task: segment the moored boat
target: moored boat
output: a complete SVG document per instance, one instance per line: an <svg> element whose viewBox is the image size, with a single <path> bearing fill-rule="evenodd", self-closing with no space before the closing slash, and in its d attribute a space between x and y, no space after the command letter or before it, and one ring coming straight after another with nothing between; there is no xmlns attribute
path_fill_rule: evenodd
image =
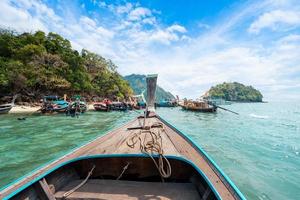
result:
<svg viewBox="0 0 300 200"><path fill-rule="evenodd" d="M0 114L5 114L9 112L11 110L14 105L14 103L17 97L17 95L14 95L12 100L11 103L3 104L0 105Z"/></svg>
<svg viewBox="0 0 300 200"><path fill-rule="evenodd" d="M177 106L177 102L174 100L163 100L161 101L160 101L156 103L155 102L156 107L173 107Z"/></svg>
<svg viewBox="0 0 300 200"><path fill-rule="evenodd" d="M142 109L146 108L146 103L142 101L139 101L138 103L137 101L137 105L136 109Z"/></svg>
<svg viewBox="0 0 300 200"><path fill-rule="evenodd" d="M205 101L184 101L184 104L180 106L185 110L195 111L202 112L215 112L217 111L217 107L214 105L212 105Z"/></svg>
<svg viewBox="0 0 300 200"><path fill-rule="evenodd" d="M53 95L55 96L44 96L43 101L43 103L41 108L41 112L44 113L50 113L59 112L63 113L67 110L69 103L67 101L63 100L62 100L57 96Z"/></svg>
<svg viewBox="0 0 300 200"><path fill-rule="evenodd" d="M93 106L96 111L107 111L105 112L109 111L109 108L105 103L101 102L97 102L93 103Z"/></svg>
<svg viewBox="0 0 300 200"><path fill-rule="evenodd" d="M144 90L141 94L132 96L131 101L135 103L133 103L133 108L136 109L142 109L146 108L146 104L145 100L146 102L144 95Z"/></svg>
<svg viewBox="0 0 300 200"><path fill-rule="evenodd" d="M207 154L204 150L199 147L188 137L155 113L154 104L154 99L157 76L152 75L147 77L148 94L146 111L144 116L140 116L124 125L86 144L15 182L4 188L0 193L0 198L5 199L118 199L130 200L129 199L201 199L207 200L220 199L228 200L235 199L245 199L243 195Z"/></svg>
<svg viewBox="0 0 300 200"><path fill-rule="evenodd" d="M102 100L104 101L95 102L94 101L93 106L96 111L106 111L106 112L110 110L110 107L111 101L107 99Z"/></svg>
<svg viewBox="0 0 300 200"><path fill-rule="evenodd" d="M229 101L224 100L226 99L220 98L216 98L208 97L204 99L207 101L211 104L218 105L216 106L225 105L230 105L233 103Z"/></svg>
<svg viewBox="0 0 300 200"><path fill-rule="evenodd" d="M13 105L9 104L4 104L0 105L0 114L6 114L7 113L12 109Z"/></svg>
<svg viewBox="0 0 300 200"><path fill-rule="evenodd" d="M109 105L109 109L111 110L118 111L125 111L129 109L129 107L127 103L123 102L113 102Z"/></svg>
<svg viewBox="0 0 300 200"><path fill-rule="evenodd" d="M80 116L79 115L86 112L87 110L87 104L84 98L79 95L72 97L68 107L66 111L66 114L72 116L72 117L76 116Z"/></svg>

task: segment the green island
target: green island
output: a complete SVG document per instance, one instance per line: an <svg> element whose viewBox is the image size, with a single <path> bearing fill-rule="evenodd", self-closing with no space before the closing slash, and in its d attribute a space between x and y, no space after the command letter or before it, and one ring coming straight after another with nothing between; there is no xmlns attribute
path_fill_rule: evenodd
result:
<svg viewBox="0 0 300 200"><path fill-rule="evenodd" d="M224 83L211 87L208 92L209 97L214 98L221 98L227 101L248 102L262 102L263 94L262 96L261 92L251 86L246 86L240 83L236 82L232 82L228 83L224 82Z"/></svg>
<svg viewBox="0 0 300 200"><path fill-rule="evenodd" d="M18 93L22 95L22 101L32 102L37 100L44 95L51 94L61 95L66 94L71 95L79 93L88 97L95 96L124 99L133 94L133 92L127 81L117 72L117 67L112 61L85 49L80 52L72 48L70 41L55 33L50 32L46 35L44 32L40 31L33 33L17 33L11 30L1 29L0 32L0 90L1 96L8 95L12 93Z"/></svg>

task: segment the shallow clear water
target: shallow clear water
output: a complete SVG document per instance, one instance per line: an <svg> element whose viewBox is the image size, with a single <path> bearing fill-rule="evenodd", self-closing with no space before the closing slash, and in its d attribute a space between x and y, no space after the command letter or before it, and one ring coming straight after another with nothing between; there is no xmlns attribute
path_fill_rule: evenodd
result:
<svg viewBox="0 0 300 200"><path fill-rule="evenodd" d="M178 108L172 109L160 109L159 114L165 118L179 129L189 135L196 143L200 144L239 188L244 195L249 199L300 199L300 193L300 105L293 103L257 103L253 104L234 104L223 107L239 112L241 115L236 115L220 110L216 114L198 113L193 113L186 111L182 111Z"/></svg>
<svg viewBox="0 0 300 200"><path fill-rule="evenodd" d="M121 112L111 112L107 113L99 112L88 112L77 118L68 117L63 114L53 115L15 115L11 114L5 115L0 115L0 187L2 187L14 180L22 176L36 168L52 160L97 137L104 134L110 130L117 127L134 118L138 114L135 112L129 112L125 113ZM17 120L21 117L26 117L26 120Z"/></svg>
<svg viewBox="0 0 300 200"><path fill-rule="evenodd" d="M240 115L236 115L220 110L214 114L183 111L179 108L163 108L156 110L160 115L179 129L190 136L194 141L204 148L222 169L233 181L248 199L299 199L300 193L300 105L295 103L274 103L248 104L235 104L224 106L240 113ZM0 115L0 187L23 175L35 168L67 152L81 144L88 141L137 116L137 112L129 112L125 113L119 112L104 113L96 112L89 112L77 118L71 118L63 115L47 116L28 116L26 121L20 121L16 119L20 115Z"/></svg>

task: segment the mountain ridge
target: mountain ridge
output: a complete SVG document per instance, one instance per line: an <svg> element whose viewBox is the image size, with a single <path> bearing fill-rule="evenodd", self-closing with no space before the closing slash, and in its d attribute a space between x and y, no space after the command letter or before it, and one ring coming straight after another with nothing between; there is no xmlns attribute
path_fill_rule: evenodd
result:
<svg viewBox="0 0 300 200"><path fill-rule="evenodd" d="M128 81L129 84L133 90L136 95L138 95L142 93L144 91L146 91L146 75L136 74L131 74L129 75L123 77L123 78ZM156 94L156 101L160 101L167 100L175 99L174 95L170 92L165 90L161 87L157 85ZM146 96L146 93L143 94Z"/></svg>

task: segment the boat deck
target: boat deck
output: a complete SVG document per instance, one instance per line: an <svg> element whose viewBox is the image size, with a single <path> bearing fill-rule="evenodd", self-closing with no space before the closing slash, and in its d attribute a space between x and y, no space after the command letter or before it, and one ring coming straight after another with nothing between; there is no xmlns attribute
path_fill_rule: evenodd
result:
<svg viewBox="0 0 300 200"><path fill-rule="evenodd" d="M33 180L58 165L64 162L81 156L105 154L139 154L142 152L137 144L134 148L130 148L127 144L129 138L142 130L140 129L127 130L128 128L139 127L143 124L143 118L138 118L103 136L98 138L44 167L37 171L31 176L29 176L12 185L0 192L0 198L8 195L17 189ZM162 123L163 125L163 129L160 133L162 140L162 148L165 155L170 155L179 156L191 161L205 174L217 191L222 199L227 200L236 199L240 199L233 188L215 168L209 160L182 135L176 132L177 131L165 123L157 116L146 119L146 126L152 126L153 124ZM136 194L137 195L147 194L148 191L136 191L135 195L126 197L121 194L115 193L117 191L111 191L111 193L97 194L89 194L98 196L97 195L104 199L109 199L107 195L114 195L115 199L137 199ZM165 189L164 194L166 195L165 199L177 199L174 197L180 197L180 194L173 196L168 196L168 194L173 195L176 193L169 193L169 188L177 186L169 183L164 186ZM183 188L184 192L178 189L178 193L190 195L193 200L194 194L188 184ZM125 187L120 181L119 186L120 190L125 189L132 192L136 186L134 182L133 182ZM146 184L146 190L153 191L151 194L155 195L155 188L160 187L159 185L154 185L150 183L140 183L142 184ZM88 185L86 185L76 192L77 193L84 192L89 190L89 186L94 187L94 183L93 180L89 180ZM107 191L109 191L109 184L115 184L111 182L107 182ZM152 198L139 198L138 199L150 199ZM103 182L99 182L96 184L103 184ZM180 199L190 199L188 198L177 198ZM152 128L154 132L156 128ZM145 187L139 187L139 189Z"/></svg>
<svg viewBox="0 0 300 200"><path fill-rule="evenodd" d="M94 180L90 180L80 188L66 198L72 200L90 199L112 200L110 199L118 200L148 200L152 199L169 200L181 200L183 199L196 200L200 199L199 193L194 185L190 183L166 183L131 181L103 180ZM72 182L67 185L60 191L55 194L55 198L58 200L63 200L63 194L78 185L82 180L77 180Z"/></svg>

